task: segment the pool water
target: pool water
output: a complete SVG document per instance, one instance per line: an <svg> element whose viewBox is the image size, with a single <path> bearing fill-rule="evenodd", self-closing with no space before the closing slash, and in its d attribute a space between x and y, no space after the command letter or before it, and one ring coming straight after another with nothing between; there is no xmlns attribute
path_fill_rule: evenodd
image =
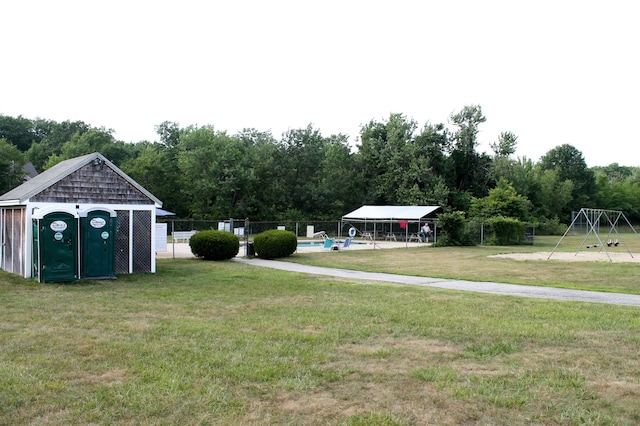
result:
<svg viewBox="0 0 640 426"><path fill-rule="evenodd" d="M314 247L322 248L324 245L324 241L298 241L297 246L299 248L316 248ZM352 241L351 243L352 245L361 244L368 244L365 242L360 242ZM342 241L335 241L334 239L334 242L341 244L344 242ZM244 242L240 242L240 247L244 247Z"/></svg>
<svg viewBox="0 0 640 426"><path fill-rule="evenodd" d="M298 248L304 248L323 247L324 245L324 241L299 241L297 245ZM352 239L351 244L354 245L358 245L360 244L365 245L368 243L365 241L353 241ZM339 244L343 244L345 240L335 240L334 238L334 243Z"/></svg>
<svg viewBox="0 0 640 426"><path fill-rule="evenodd" d="M320 241L301 241L297 243L297 247L301 248L302 247L322 247L324 244L324 242Z"/></svg>

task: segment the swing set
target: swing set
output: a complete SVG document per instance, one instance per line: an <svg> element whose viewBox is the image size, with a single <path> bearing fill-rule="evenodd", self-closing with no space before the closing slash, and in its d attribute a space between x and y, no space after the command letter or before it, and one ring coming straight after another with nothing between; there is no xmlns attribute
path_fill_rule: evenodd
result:
<svg viewBox="0 0 640 426"><path fill-rule="evenodd" d="M586 221L587 231L585 236L575 253L576 257L583 247L590 249L595 248L605 252L610 262L613 261L607 248L616 247L621 244L632 258L634 257L629 248L624 242L618 231L619 222L623 219L635 235L640 239L640 235L636 231L622 211L601 209L586 208L582 208L577 215L573 218L572 222L547 258L547 260L551 258L564 239L570 232L575 234L576 226L583 223L582 220ZM600 223L606 223L609 228L606 237L601 238L600 233ZM585 243L592 234L596 237L597 243L585 245Z"/></svg>

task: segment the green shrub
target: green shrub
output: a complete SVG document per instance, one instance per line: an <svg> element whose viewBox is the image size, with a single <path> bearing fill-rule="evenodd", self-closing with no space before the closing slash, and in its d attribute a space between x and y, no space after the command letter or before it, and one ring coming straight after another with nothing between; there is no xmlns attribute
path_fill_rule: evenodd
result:
<svg viewBox="0 0 640 426"><path fill-rule="evenodd" d="M537 235L561 235L567 230L567 225L560 223L557 216L550 219L543 219L539 221L536 225L535 229Z"/></svg>
<svg viewBox="0 0 640 426"><path fill-rule="evenodd" d="M262 258L271 259L289 256L295 252L297 247L297 236L292 232L284 230L268 230L257 235L254 239L254 248L257 255Z"/></svg>
<svg viewBox="0 0 640 426"><path fill-rule="evenodd" d="M438 216L438 229L439 231L436 246L470 246L475 245L472 236L468 231L464 212L456 211L458 212L445 213Z"/></svg>
<svg viewBox="0 0 640 426"><path fill-rule="evenodd" d="M523 241L525 232L525 224L520 221L520 220L512 218L500 216L496 216L487 220L493 232L493 238L487 243L498 245L510 245L519 244Z"/></svg>
<svg viewBox="0 0 640 426"><path fill-rule="evenodd" d="M200 257L206 260L226 260L235 257L239 251L239 238L234 234L226 231L210 230L198 232L190 238L189 243L192 252L196 257Z"/></svg>

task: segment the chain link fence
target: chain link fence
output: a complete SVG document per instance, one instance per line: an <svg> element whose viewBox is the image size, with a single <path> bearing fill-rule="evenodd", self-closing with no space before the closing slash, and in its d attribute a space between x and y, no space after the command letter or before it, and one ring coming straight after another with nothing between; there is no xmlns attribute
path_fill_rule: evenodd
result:
<svg viewBox="0 0 640 426"><path fill-rule="evenodd" d="M174 232L182 232L212 230L221 230L232 231L240 237L247 237L251 238L256 235L267 230L276 229L283 229L292 232L299 238L306 238L312 229L311 236L317 232L323 231L329 236L338 236L340 232L340 221L259 221L253 222L247 219L227 219L213 220L191 219L175 219L164 217L157 217L157 223L167 223L167 231L170 235Z"/></svg>
<svg viewBox="0 0 640 426"><path fill-rule="evenodd" d="M191 219L175 219L168 217L158 217L158 223L167 223L167 231L170 236L174 232L182 232L212 230L221 230L232 231L242 239L251 239L256 235L262 232L273 229L281 229L293 232L299 239L312 238L319 238L319 233L323 232L329 237L347 237L350 228L354 227L357 231L358 239L364 235L377 240L384 240L393 239L397 241L403 241L407 239L416 239L425 221L352 221L348 222L334 221L261 221L253 222L247 219L227 219L213 220ZM489 224L475 221L467 221L468 231L475 243L481 245L489 244L495 237L492 228ZM526 225L524 234L517 244L535 244L535 227L531 225ZM426 221L430 226L432 234L429 240L433 242L437 241L438 231L438 220L430 219Z"/></svg>
<svg viewBox="0 0 640 426"><path fill-rule="evenodd" d="M175 233L187 233L208 230L223 230L233 232L242 239L250 239L262 232L273 229L280 229L292 232L300 239L311 238L319 238L322 232L328 237L334 238L347 236L351 227L356 229L358 238L364 237L379 240L388 240L403 241L410 238L417 239L421 227L426 221L354 221L344 222L339 220L335 221L258 221L254 222L246 219L228 219L212 220L190 219L175 219L168 217L157 217L157 223L167 223L167 232L169 236ZM428 220L431 230L430 242L437 237L437 220Z"/></svg>

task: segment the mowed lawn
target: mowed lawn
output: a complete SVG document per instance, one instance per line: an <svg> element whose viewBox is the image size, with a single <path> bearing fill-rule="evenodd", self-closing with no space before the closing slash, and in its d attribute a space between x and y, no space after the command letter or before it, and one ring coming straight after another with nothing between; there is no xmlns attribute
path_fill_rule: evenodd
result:
<svg viewBox="0 0 640 426"><path fill-rule="evenodd" d="M604 261L570 261L558 260L559 256L554 254L549 260L519 260L491 257L496 254L538 252L552 253L561 238L557 236L538 236L534 245L508 246L442 247L430 247L366 250L319 251L314 253L300 253L282 260L316 266L334 267L374 272L381 272L420 276L531 285L634 294L640 294L640 263L624 263ZM592 247L598 241L592 235L583 245L584 235L567 236L557 248L557 253L578 254L577 259L599 252L604 256L604 249ZM640 238L633 233L621 235L625 244L606 248L610 253L619 255L621 259L636 260L640 257Z"/></svg>
<svg viewBox="0 0 640 426"><path fill-rule="evenodd" d="M487 424L627 425L640 423L640 308L499 296L326 278L267 269L233 262L208 262L191 259L159 260L158 273L121 276L117 280L43 286L0 271L0 424L81 424L154 425L236 424L263 425L278 424L361 425ZM446 249L449 258L459 257L452 273L495 275L492 259L483 265L466 249ZM405 260L411 251L428 265L437 249L371 251L369 264L382 263L380 256L396 256L385 268L407 271ZM350 256L364 256L355 252L326 253L335 265ZM556 274L545 270L549 262L535 266L543 276ZM294 255L290 260L314 261L312 255ZM608 282L594 282L594 286L609 287Z"/></svg>

